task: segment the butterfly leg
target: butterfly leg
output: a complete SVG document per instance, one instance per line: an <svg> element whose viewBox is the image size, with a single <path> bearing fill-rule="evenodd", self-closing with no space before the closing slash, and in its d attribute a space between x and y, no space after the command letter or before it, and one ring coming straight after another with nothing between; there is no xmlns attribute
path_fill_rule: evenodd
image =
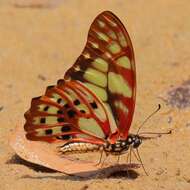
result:
<svg viewBox="0 0 190 190"><path fill-rule="evenodd" d="M144 171L147 176L148 176L148 174L141 159L138 149L136 149L137 156L139 159L137 160L139 160Z"/></svg>
<svg viewBox="0 0 190 190"><path fill-rule="evenodd" d="M138 161L140 162L139 158L133 149L132 148L132 152L134 156L137 160Z"/></svg>
<svg viewBox="0 0 190 190"><path fill-rule="evenodd" d="M132 162L132 153L131 155L132 151L132 148L130 146L129 157L129 162L130 166Z"/></svg>
<svg viewBox="0 0 190 190"><path fill-rule="evenodd" d="M129 163L130 166L131 162L131 152L132 148L130 146L129 151L127 155L127 165ZM127 171L127 178L131 178L130 177L129 169L127 169L126 173Z"/></svg>
<svg viewBox="0 0 190 190"><path fill-rule="evenodd" d="M120 159L120 155L118 155L117 160L117 164L119 164Z"/></svg>
<svg viewBox="0 0 190 190"><path fill-rule="evenodd" d="M94 165L96 166L100 165L100 164L102 160L104 150L102 149L100 154L100 158L98 163Z"/></svg>
<svg viewBox="0 0 190 190"><path fill-rule="evenodd" d="M135 153L135 149L134 151L131 147L130 151L131 150L130 152L133 153L134 157L136 158L138 162L140 162L141 165L146 175L148 176L148 174L141 159L140 155L138 151L138 150L137 148ZM130 162L131 162L131 161L130 160Z"/></svg>
<svg viewBox="0 0 190 190"><path fill-rule="evenodd" d="M109 155L107 152L105 152L106 156L101 165L101 169L102 168L105 162Z"/></svg>

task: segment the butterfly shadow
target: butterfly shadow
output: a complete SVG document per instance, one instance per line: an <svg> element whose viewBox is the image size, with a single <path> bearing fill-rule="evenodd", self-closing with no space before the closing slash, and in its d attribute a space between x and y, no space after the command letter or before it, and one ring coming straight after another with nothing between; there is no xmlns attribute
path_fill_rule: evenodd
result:
<svg viewBox="0 0 190 190"><path fill-rule="evenodd" d="M17 155L16 154L12 156L12 158L7 161L6 164L16 164L23 165L37 172L40 172L46 174L43 176L38 176L24 175L19 178L22 179L53 179L62 180L81 181L85 181L93 179L109 179L107 178L113 179L122 178L129 179L133 180L136 179L139 175L136 171L131 168L134 168L128 165L130 164L119 164L111 166L104 168L97 169L96 171L86 172L80 173L73 175L61 175L63 176L57 175L53 175L60 172L57 171L37 164L31 163L29 162L24 160ZM84 175L89 177L79 177L80 174L80 176ZM52 174L50 175L45 175L47 174Z"/></svg>
<svg viewBox="0 0 190 190"><path fill-rule="evenodd" d="M29 162L23 159L16 154L14 154L10 159L6 161L6 164L10 164L23 165L37 172L48 173L56 173L57 171L48 168L40 165Z"/></svg>

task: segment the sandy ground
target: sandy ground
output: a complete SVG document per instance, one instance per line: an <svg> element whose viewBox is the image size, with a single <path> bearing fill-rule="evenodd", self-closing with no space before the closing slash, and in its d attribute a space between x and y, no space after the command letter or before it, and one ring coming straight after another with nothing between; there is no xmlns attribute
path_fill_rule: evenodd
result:
<svg viewBox="0 0 190 190"><path fill-rule="evenodd" d="M162 190L190 190L190 109L189 105L190 93L189 87L190 73L190 50L189 46L190 36L190 4L189 0L154 0L139 0L135 1L119 0L102 1L98 0L86 1L66 0L56 8L26 8L11 5L9 1L1 0L0 5L0 98L0 119L0 190L31 190L36 189L43 190L78 189L83 190L90 189L95 190L99 189ZM165 131L171 128L173 133L162 137L144 141L140 149L142 160L150 176L146 176L142 169L135 170L132 179L128 179L126 173L120 172L114 173L109 177L94 177L86 179L68 176L61 173L49 171L35 165L31 165L19 159L8 144L8 138L17 124L23 125L24 119L23 114L29 107L31 98L42 94L47 86L56 83L57 79L61 78L68 67L72 65L84 47L89 26L96 15L105 10L113 11L123 22L130 34L135 49L137 73L137 100L134 120L132 126L134 130L156 107L159 102L162 106L162 110L146 124L143 131ZM110 160L115 162L115 157ZM186 106L180 106L174 107L182 104Z"/></svg>

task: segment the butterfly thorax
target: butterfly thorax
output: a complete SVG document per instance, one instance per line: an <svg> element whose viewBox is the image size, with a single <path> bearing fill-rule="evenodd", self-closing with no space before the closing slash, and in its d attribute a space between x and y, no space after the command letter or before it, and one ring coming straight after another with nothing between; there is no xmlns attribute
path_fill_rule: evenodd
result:
<svg viewBox="0 0 190 190"><path fill-rule="evenodd" d="M133 148L138 148L141 143L142 143L142 139L137 135L130 134L126 140L118 140L113 144L112 144L108 142L107 143L105 147L104 146L104 151L108 153L110 153L114 155L118 155L126 153L129 149L130 147Z"/></svg>
<svg viewBox="0 0 190 190"><path fill-rule="evenodd" d="M126 153L130 147L133 148L138 148L139 146L142 142L141 138L137 135L134 135L130 134L126 140L118 140L113 144L112 144L108 141L101 145L91 143L83 142L69 142L61 146L59 150L62 154L66 154L81 153L85 153L94 151L98 151L102 150L106 152L108 154L118 155Z"/></svg>

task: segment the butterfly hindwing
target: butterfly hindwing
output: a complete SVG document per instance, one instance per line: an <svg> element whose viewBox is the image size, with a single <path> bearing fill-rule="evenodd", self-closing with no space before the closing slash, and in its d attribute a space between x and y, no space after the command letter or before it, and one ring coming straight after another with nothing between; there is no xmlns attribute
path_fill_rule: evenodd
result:
<svg viewBox="0 0 190 190"><path fill-rule="evenodd" d="M67 71L65 75L65 79L78 80L82 82L94 93L101 99L111 112L116 122L120 138L126 139L131 124L134 111L136 86L135 66L134 53L131 41L129 36L125 28L118 18L115 15L108 11L105 11L96 17L91 26L89 31L86 45L82 53L77 60L73 66Z"/></svg>
<svg viewBox="0 0 190 190"><path fill-rule="evenodd" d="M69 141L67 140L72 140L76 141L82 139L87 139L91 142L92 140L102 142L110 135L110 131L108 117L105 109L100 100L90 91L82 84L76 81L69 81L59 80L57 85L48 87L44 96L39 97L32 100L31 107L25 114L26 121L25 125L25 129L27 133L26 137L31 140L41 140L51 142L62 140Z"/></svg>

